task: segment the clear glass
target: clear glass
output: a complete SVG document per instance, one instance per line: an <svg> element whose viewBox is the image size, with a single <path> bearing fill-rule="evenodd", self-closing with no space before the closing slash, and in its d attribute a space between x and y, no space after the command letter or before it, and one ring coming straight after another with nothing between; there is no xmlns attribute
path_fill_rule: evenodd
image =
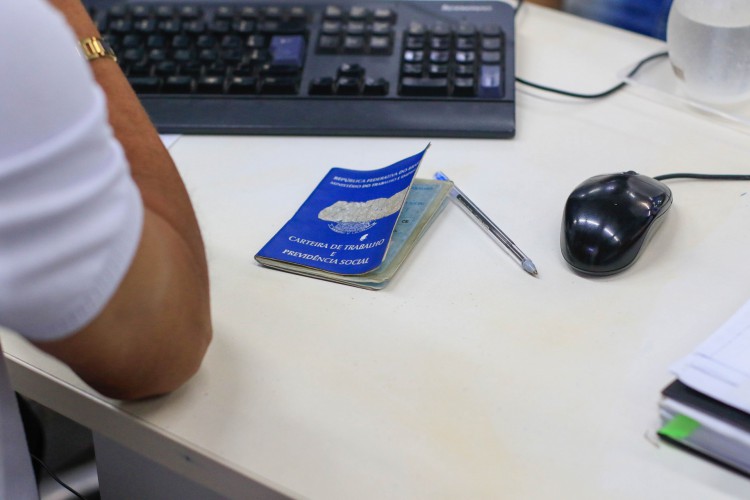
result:
<svg viewBox="0 0 750 500"><path fill-rule="evenodd" d="M705 102L719 104L730 104L750 99L750 0L674 0L670 12L667 28L667 42L670 61L676 76L681 82L687 94L694 99Z"/></svg>

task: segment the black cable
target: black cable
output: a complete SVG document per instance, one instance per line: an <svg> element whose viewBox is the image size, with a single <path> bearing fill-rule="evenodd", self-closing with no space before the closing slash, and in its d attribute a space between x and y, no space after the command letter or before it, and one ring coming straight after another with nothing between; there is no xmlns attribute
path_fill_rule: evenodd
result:
<svg viewBox="0 0 750 500"><path fill-rule="evenodd" d="M62 481L59 477L50 470L42 460L32 454L31 453L31 458L39 464L51 478L78 498L82 500L86 500L84 497Z"/></svg>
<svg viewBox="0 0 750 500"><path fill-rule="evenodd" d="M517 76L516 81L525 85L545 91L561 94L567 96L586 99L593 99L605 97L614 93L625 87L626 82L624 81L605 91L594 94L584 94L558 89L527 81ZM706 180L750 181L750 175L720 174L671 173L652 177L660 181L672 179L683 178ZM649 56L639 61L635 67L628 73L627 77L629 78L635 75L644 65L653 60L667 56L668 52L661 52ZM517 0L514 12L517 15L525 0Z"/></svg>
<svg viewBox="0 0 750 500"><path fill-rule="evenodd" d="M593 94L584 94L555 88L531 82L520 77L515 76L515 80L520 83L537 89L576 98L587 99L594 99L606 97L620 90L626 86L626 82L623 81L611 88L602 92ZM655 59L667 56L668 52L661 52L647 57L643 59L628 73L627 77L632 77L647 63ZM513 15L517 15L525 0L517 0Z"/></svg>
<svg viewBox="0 0 750 500"><path fill-rule="evenodd" d="M750 181L750 175L720 174L707 174L685 173L673 173L671 174L666 174L653 177L655 179L660 181L672 179L684 178L704 180L717 180L740 181Z"/></svg>
<svg viewBox="0 0 750 500"><path fill-rule="evenodd" d="M628 84L623 81L611 88L602 92L591 94L585 94L554 88L539 84L533 83L516 76L516 81L525 85L541 90L555 93L571 97L586 99L594 99L606 97L620 90ZM653 60L667 56L668 52L661 52L649 56L643 59L628 73L627 77L633 77L644 65Z"/></svg>

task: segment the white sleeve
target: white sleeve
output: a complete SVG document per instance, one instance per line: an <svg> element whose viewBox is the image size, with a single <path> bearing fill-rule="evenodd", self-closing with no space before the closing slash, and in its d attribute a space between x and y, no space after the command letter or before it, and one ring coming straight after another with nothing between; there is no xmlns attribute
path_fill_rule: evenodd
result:
<svg viewBox="0 0 750 500"><path fill-rule="evenodd" d="M142 228L143 208L139 193L130 176L126 159L107 122L105 99L86 62L78 52L76 39L60 14L42 0L27 0L23 2L2 2L0 9L0 68L4 69L0 83L0 324L34 340L52 340L74 332L93 320L113 295L129 267L138 245Z"/></svg>

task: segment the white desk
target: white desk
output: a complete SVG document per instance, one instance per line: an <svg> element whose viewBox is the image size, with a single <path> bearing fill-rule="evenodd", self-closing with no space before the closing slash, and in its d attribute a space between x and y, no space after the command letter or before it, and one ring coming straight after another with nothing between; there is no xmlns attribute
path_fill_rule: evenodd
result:
<svg viewBox="0 0 750 500"><path fill-rule="evenodd" d="M377 498L715 498L748 497L749 480L655 440L659 392L671 379L667 367L705 338L750 296L747 250L750 246L749 184L671 181L676 206L640 260L630 271L605 279L586 279L569 272L559 252L559 231L563 204L571 189L590 175L634 169L649 176L678 171L735 172L748 171L750 134L683 108L653 102L631 89L599 102L573 101L522 90L518 98L518 136L513 140L434 140L419 173L420 177L442 168L529 254L541 272L534 280L450 204L387 288L376 293L260 268L251 257L292 214L330 167L378 168L420 150L428 139L183 137L171 148L195 202L208 247L216 335L201 372L186 386L165 398L121 405L101 398L64 367L11 334L2 336L15 386L23 393L93 429L100 436L231 498L245 498L276 490L292 496L326 499ZM655 41L529 5L518 23L518 75L536 81L584 91L608 87L622 68L661 47Z"/></svg>

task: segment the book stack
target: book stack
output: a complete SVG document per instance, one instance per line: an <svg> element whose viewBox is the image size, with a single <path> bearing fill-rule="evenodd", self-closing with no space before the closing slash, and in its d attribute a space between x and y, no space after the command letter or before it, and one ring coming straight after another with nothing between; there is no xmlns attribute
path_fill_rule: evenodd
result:
<svg viewBox="0 0 750 500"><path fill-rule="evenodd" d="M750 301L738 311L707 340L701 344L689 355L671 367L677 379L663 390L659 406L662 426L658 433L660 437L744 474L750 476Z"/></svg>

